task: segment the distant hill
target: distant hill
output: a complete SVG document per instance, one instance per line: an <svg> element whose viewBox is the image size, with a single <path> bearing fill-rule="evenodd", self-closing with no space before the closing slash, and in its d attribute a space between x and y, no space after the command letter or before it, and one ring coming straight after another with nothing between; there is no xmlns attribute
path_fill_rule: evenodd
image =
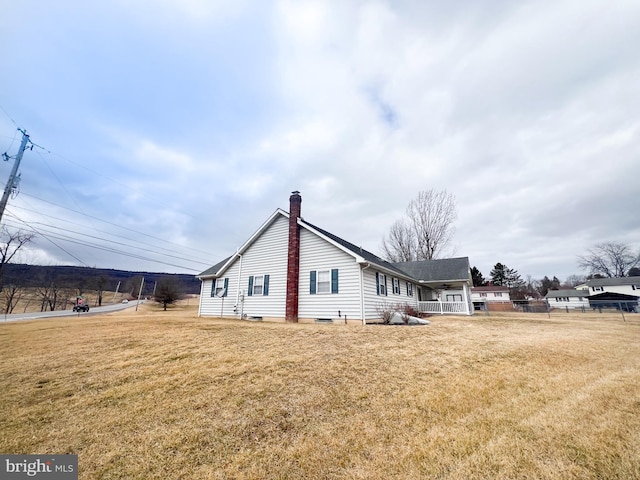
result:
<svg viewBox="0 0 640 480"><path fill-rule="evenodd" d="M2 285L14 284L25 287L36 287L50 285L53 281L56 285L79 289L83 291L93 290L102 278L104 291L115 291L120 281L119 292L135 292L136 297L140 287L140 281L143 276L145 280L145 287L142 295L150 295L153 290L154 283L164 277L171 277L178 285L181 291L186 294L198 294L200 290L200 281L190 274L180 274L139 272L72 266L44 266L20 264L6 264Z"/></svg>

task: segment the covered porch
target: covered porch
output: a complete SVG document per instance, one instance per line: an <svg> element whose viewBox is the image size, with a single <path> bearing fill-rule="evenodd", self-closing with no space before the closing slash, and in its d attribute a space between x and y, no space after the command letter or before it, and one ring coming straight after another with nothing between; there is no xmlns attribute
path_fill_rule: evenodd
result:
<svg viewBox="0 0 640 480"><path fill-rule="evenodd" d="M474 310L471 300L470 289L467 282L452 282L443 284L435 283L428 285L421 285L418 290L418 309L420 313L447 315L472 315Z"/></svg>
<svg viewBox="0 0 640 480"><path fill-rule="evenodd" d="M399 262L393 265L417 280L417 307L420 313L448 315L473 315L473 307L470 288L472 284L471 272L468 257L460 257L456 258L424 260L420 261Z"/></svg>

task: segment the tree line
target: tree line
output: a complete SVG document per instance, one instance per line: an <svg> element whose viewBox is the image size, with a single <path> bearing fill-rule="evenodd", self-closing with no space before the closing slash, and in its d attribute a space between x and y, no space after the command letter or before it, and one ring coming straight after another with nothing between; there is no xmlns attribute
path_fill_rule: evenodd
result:
<svg viewBox="0 0 640 480"><path fill-rule="evenodd" d="M102 306L106 294L117 291L126 298L136 298L140 292L144 296L159 295L165 307L186 293L199 293L200 283L193 275L140 272L72 266L45 266L11 263L19 258L20 251L34 238L34 234L18 230L10 230L5 225L0 230L0 303L4 313L12 314L20 302L23 309L46 311L65 310L74 304L77 296L87 294L96 299L94 306Z"/></svg>
<svg viewBox="0 0 640 480"><path fill-rule="evenodd" d="M631 276L640 276L640 251L636 253L629 245L618 242L608 242L599 244L588 250L586 254L578 257L578 264L581 269L588 271L587 275L576 274L568 276L565 281L561 281L555 276L551 277L545 276L541 279L534 279L529 275L524 281L517 270L508 267L500 262L495 264L486 280L478 268L474 266L471 270L472 281L474 286L482 286L491 285L509 287L511 299L543 298L550 290L571 289L583 284L590 278L609 278Z"/></svg>

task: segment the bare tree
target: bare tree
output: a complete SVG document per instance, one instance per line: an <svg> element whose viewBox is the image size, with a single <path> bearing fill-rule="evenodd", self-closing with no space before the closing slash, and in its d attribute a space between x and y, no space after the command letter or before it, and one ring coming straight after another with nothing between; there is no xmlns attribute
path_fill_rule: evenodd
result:
<svg viewBox="0 0 640 480"><path fill-rule="evenodd" d="M11 284L3 287L2 294L3 292L4 308L4 312L7 314L12 314L17 304L22 298L25 292L24 288L15 284Z"/></svg>
<svg viewBox="0 0 640 480"><path fill-rule="evenodd" d="M443 190L430 189L422 191L408 204L406 211L406 218L395 222L392 226L388 235L383 238L383 254L390 261L428 260L438 258L442 255L451 242L454 231L454 225L457 215L454 196Z"/></svg>
<svg viewBox="0 0 640 480"><path fill-rule="evenodd" d="M4 224L0 230L0 286L2 285L2 281L6 264L10 263L22 248L34 238L35 234L26 232L21 230L11 231Z"/></svg>
<svg viewBox="0 0 640 480"><path fill-rule="evenodd" d="M640 253L634 253L628 245L617 242L608 242L598 244L594 247L588 250L586 255L578 256L578 264L581 269L587 270L592 274L599 274L608 277L624 277L628 271L640 264Z"/></svg>
<svg viewBox="0 0 640 480"><path fill-rule="evenodd" d="M570 288L574 288L585 283L587 278L583 275L582 275L573 274L568 276L566 280L562 285L563 287Z"/></svg>
<svg viewBox="0 0 640 480"><path fill-rule="evenodd" d="M383 240L383 254L388 261L395 262L402 262L415 260L415 236L414 232L410 227L405 220L397 220L391 227L387 238Z"/></svg>

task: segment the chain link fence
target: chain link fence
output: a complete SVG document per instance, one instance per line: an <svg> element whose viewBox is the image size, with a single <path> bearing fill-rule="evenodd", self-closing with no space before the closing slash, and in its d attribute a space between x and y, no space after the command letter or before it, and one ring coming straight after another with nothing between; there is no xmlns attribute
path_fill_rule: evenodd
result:
<svg viewBox="0 0 640 480"><path fill-rule="evenodd" d="M475 310L475 314L490 316L493 314L498 314L508 312L545 314L550 318L570 314L598 318L610 317L619 315L622 320L633 319L640 320L640 304L638 300L592 300L579 306L551 307L545 300L539 301L514 301L509 305L502 303L498 309L490 303L474 303Z"/></svg>

